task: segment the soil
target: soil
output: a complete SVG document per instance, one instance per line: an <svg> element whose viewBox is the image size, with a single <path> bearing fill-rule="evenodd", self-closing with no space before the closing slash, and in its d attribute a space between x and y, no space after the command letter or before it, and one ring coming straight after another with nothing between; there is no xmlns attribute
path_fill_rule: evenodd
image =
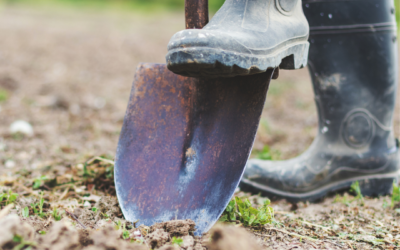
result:
<svg viewBox="0 0 400 250"><path fill-rule="evenodd" d="M195 225L190 221L172 221L148 227L136 227L135 223L125 221L116 200L113 179L113 161L136 65L142 61L163 63L169 38L178 30L184 29L183 13L159 13L155 14L102 12L87 10L29 8L16 5L0 5L0 194L10 192L18 195L10 206L5 200L0 206L0 249L136 249L192 249L196 250L237 249L396 249L400 242L400 210L391 207L391 197L355 199L351 194L343 193L314 204L300 203L293 205L282 200L271 203L275 210L275 223L259 227L244 227L241 223L218 224L207 234L200 238L193 236ZM280 78L272 83L255 144L256 152L268 144L275 158L286 159L299 154L309 146L316 133L317 121L311 86L307 70L281 71ZM28 122L34 133L10 134L10 125L19 120ZM256 206L262 204L263 198L238 191L235 195L246 197ZM399 135L400 115L395 112L395 135ZM43 202L42 212L38 211L41 198ZM178 245L174 238L183 240Z"/></svg>

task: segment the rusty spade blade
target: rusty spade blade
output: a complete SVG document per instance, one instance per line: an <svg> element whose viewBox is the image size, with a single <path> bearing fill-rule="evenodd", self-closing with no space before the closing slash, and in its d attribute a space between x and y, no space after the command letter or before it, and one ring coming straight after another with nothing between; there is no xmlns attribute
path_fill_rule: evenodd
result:
<svg viewBox="0 0 400 250"><path fill-rule="evenodd" d="M230 200L240 180L251 150L259 122L273 70L269 70L265 73L251 76L228 78L203 79L179 76L169 71L164 64L142 64L138 66L118 146L115 169L115 181L118 198L125 218L130 221L139 221L137 225L151 225L158 222L176 219L191 219L196 222L197 227L196 236L206 232L218 219Z"/></svg>
<svg viewBox="0 0 400 250"><path fill-rule="evenodd" d="M252 76L218 79L202 79L179 76L169 71L165 64L140 64L137 70L118 146L115 169L115 182L117 194L125 218L130 221L139 221L138 225L150 225L159 222L177 219L191 219L196 222L197 227L196 236L206 232L218 219L230 200L240 180L254 140L270 80L274 70L270 70L265 73ZM186 28L202 28L208 23L208 0L185 0Z"/></svg>

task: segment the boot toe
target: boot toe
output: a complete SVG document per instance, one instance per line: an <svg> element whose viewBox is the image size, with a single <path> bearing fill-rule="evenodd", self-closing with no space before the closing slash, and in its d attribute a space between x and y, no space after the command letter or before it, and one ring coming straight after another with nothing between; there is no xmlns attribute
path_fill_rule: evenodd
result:
<svg viewBox="0 0 400 250"><path fill-rule="evenodd" d="M279 167L276 167L276 162L268 161L254 159L247 162L245 171L243 175L243 179L250 181L259 185L266 186L280 186L284 183L281 181L282 173L283 169Z"/></svg>
<svg viewBox="0 0 400 250"><path fill-rule="evenodd" d="M255 159L248 161L243 178L244 182L252 183L253 185L258 186L260 190L265 189L265 190L270 189L293 192L300 192L306 190L309 186L310 179L312 177L304 164L297 164L290 160L288 161L267 161Z"/></svg>
<svg viewBox="0 0 400 250"><path fill-rule="evenodd" d="M240 53L247 50L245 46L244 46L234 39L231 35L224 32L204 29L203 30L197 29L190 29L188 30L183 30L175 34L170 40L168 47L168 51L183 49L205 48L219 50L223 50L234 51Z"/></svg>
<svg viewBox="0 0 400 250"><path fill-rule="evenodd" d="M245 75L249 74L249 65L244 65L249 62L240 58L241 55L248 53L248 49L237 41L232 35L223 32L205 29L201 30L192 29L179 32L172 37L168 46L169 51L166 57L167 65L168 69L178 74L189 76L224 76Z"/></svg>

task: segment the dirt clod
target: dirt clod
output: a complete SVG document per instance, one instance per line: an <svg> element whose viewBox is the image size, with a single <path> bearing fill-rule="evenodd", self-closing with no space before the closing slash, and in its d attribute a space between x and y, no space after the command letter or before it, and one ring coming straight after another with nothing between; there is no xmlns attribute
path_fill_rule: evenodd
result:
<svg viewBox="0 0 400 250"><path fill-rule="evenodd" d="M147 235L146 239L149 245L152 249L158 248L164 245L169 239L169 234L164 231L164 229L157 228L154 232L153 232L148 235Z"/></svg>
<svg viewBox="0 0 400 250"><path fill-rule="evenodd" d="M180 248L178 246L174 245L166 245L158 249L161 250L180 250Z"/></svg>
<svg viewBox="0 0 400 250"><path fill-rule="evenodd" d="M148 250L148 248L144 246L133 243L120 239L120 235L118 231L116 231L112 226L108 226L103 228L98 231L93 231L89 237L94 244L90 246L83 249L88 250L141 250Z"/></svg>
<svg viewBox="0 0 400 250"><path fill-rule="evenodd" d="M16 80L9 76L2 76L4 77L0 77L0 88L1 88L5 89L9 91L13 91L17 89L18 88L18 84Z"/></svg>
<svg viewBox="0 0 400 250"><path fill-rule="evenodd" d="M50 229L47 234L42 236L39 242L41 243L41 248L46 250L55 249L64 250L75 249L79 246L80 242L78 231L74 228L65 220L59 222L55 222Z"/></svg>
<svg viewBox="0 0 400 250"><path fill-rule="evenodd" d="M206 248L201 245L203 244L197 243L193 248L193 250L205 250Z"/></svg>
<svg viewBox="0 0 400 250"><path fill-rule="evenodd" d="M13 240L15 236L19 236L21 238L25 241L32 241L34 237L34 229L27 223L21 221L17 215L10 215L0 220L0 226L1 230L0 237L0 249L11 249L20 243Z"/></svg>
<svg viewBox="0 0 400 250"><path fill-rule="evenodd" d="M113 220L116 217L120 217L122 216L122 212L119 206L118 201L116 197L103 196L95 205L94 207L98 208L97 209L96 221L100 219L105 216Z"/></svg>
<svg viewBox="0 0 400 250"><path fill-rule="evenodd" d="M193 232L196 230L194 221L193 221L189 219L187 220L175 220L166 222L158 223L151 227L151 232L155 231L157 229L162 229L166 232L170 234L171 237L180 237L185 236L190 234L193 235Z"/></svg>
<svg viewBox="0 0 400 250"><path fill-rule="evenodd" d="M240 228L232 227L223 227L218 225L214 227L214 228L211 232L211 241L206 248L209 250L244 250L242 249L251 250L261 250L261 248L256 242L254 236L249 233L245 230Z"/></svg>

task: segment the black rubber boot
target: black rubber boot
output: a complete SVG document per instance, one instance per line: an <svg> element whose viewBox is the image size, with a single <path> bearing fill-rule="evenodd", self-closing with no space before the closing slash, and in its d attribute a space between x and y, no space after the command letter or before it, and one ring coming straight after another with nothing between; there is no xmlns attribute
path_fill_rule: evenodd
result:
<svg viewBox="0 0 400 250"><path fill-rule="evenodd" d="M224 4L209 23L202 30L194 29L180 31L172 37L168 45L168 52L166 59L168 68L175 73L187 76L228 77L240 75L247 75L265 72L268 68L295 69L301 68L307 64L307 60L309 44L307 41L309 33L309 26L302 10L301 0L226 0Z"/></svg>
<svg viewBox="0 0 400 250"><path fill-rule="evenodd" d="M391 191L393 181L397 181L399 169L399 161L398 146L394 137L392 123L396 96L398 68L397 59L396 27L393 0L334 1L330 0L323 1L303 0L304 10L310 24L310 41L309 68L313 83L319 118L319 132L311 147L299 157L284 161L274 161L250 160L241 183L242 189L257 192L261 192L270 197L285 198L290 201L316 200L330 192L349 188L353 182L358 181L363 194L369 196L384 195Z"/></svg>

